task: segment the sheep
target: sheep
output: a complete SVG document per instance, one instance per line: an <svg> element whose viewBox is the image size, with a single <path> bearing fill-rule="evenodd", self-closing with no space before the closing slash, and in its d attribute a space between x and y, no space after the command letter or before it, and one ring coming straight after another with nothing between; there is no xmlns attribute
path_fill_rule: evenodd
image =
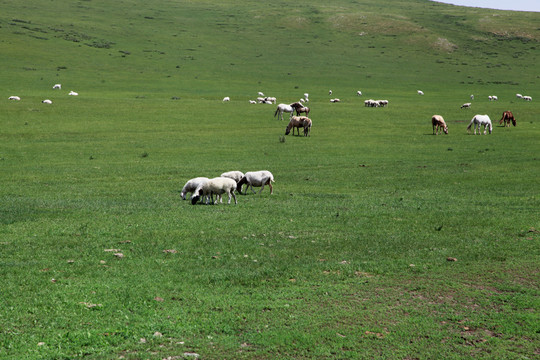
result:
<svg viewBox="0 0 540 360"><path fill-rule="evenodd" d="M469 108L471 107L471 103L465 103L460 107L461 109L465 108Z"/></svg>
<svg viewBox="0 0 540 360"><path fill-rule="evenodd" d="M249 103L252 104L257 104L257 101L253 100L249 100Z"/></svg>
<svg viewBox="0 0 540 360"><path fill-rule="evenodd" d="M335 99L330 99L331 104L332 103L336 103L342 101L338 98L333 98Z"/></svg>
<svg viewBox="0 0 540 360"><path fill-rule="evenodd" d="M474 96L472 93L470 96L471 101L472 100L474 100Z"/></svg>
<svg viewBox="0 0 540 360"><path fill-rule="evenodd" d="M309 94L307 93L305 93L303 94L306 102L309 102Z"/></svg>
<svg viewBox="0 0 540 360"><path fill-rule="evenodd" d="M488 96L489 101L497 101L498 99L498 97L493 95L494 96L489 95L491 96Z"/></svg>
<svg viewBox="0 0 540 360"><path fill-rule="evenodd" d="M357 91L356 95L357 93L357 96L362 96L362 92L361 91Z"/></svg>
<svg viewBox="0 0 540 360"><path fill-rule="evenodd" d="M186 200L186 195L187 193L191 193L191 197L192 197L194 192L200 184L201 184L209 180L207 177L199 177L188 180L182 189L180 195L183 200Z"/></svg>
<svg viewBox="0 0 540 360"><path fill-rule="evenodd" d="M333 91L332 93L332 90L329 90L329 95L332 95Z"/></svg>
<svg viewBox="0 0 540 360"><path fill-rule="evenodd" d="M267 103L271 104L273 103L274 105L277 101L276 97L266 97L265 99Z"/></svg>
<svg viewBox="0 0 540 360"><path fill-rule="evenodd" d="M517 92L516 97L522 99L523 97L523 95L518 93Z"/></svg>
<svg viewBox="0 0 540 360"><path fill-rule="evenodd" d="M523 96L523 99L527 101L532 101L532 97L530 96Z"/></svg>
<svg viewBox="0 0 540 360"><path fill-rule="evenodd" d="M61 84L55 84L53 87L53 89L61 89Z"/></svg>
<svg viewBox="0 0 540 360"><path fill-rule="evenodd" d="M10 100L20 101L22 99L18 96L11 96L7 99Z"/></svg>
<svg viewBox="0 0 540 360"><path fill-rule="evenodd" d="M230 97L224 97L222 101L225 102L226 102L230 101Z"/></svg>
<svg viewBox="0 0 540 360"><path fill-rule="evenodd" d="M228 205L231 201L231 195L234 199L236 205L237 201L234 191L237 187L237 183L232 179L224 177L217 177L209 180L199 185L195 190L192 195L192 205L195 205L202 196L206 196L206 204L210 203L208 195L216 194L216 201L213 203L217 205L218 201L222 204L222 194L227 193L229 197L228 200Z"/></svg>
<svg viewBox="0 0 540 360"><path fill-rule="evenodd" d="M258 96L263 97L265 96L263 92L258 92Z"/></svg>
<svg viewBox="0 0 540 360"><path fill-rule="evenodd" d="M76 93L78 92L70 91L68 95L73 96L77 96L80 94Z"/></svg>
<svg viewBox="0 0 540 360"><path fill-rule="evenodd" d="M245 174L240 171L231 171L223 173L219 176L224 177L226 177L234 180L238 183L242 178L244 175Z"/></svg>
<svg viewBox="0 0 540 360"><path fill-rule="evenodd" d="M242 195L242 185L247 183L246 190L247 195L247 189L251 187L252 192L255 193L253 186L257 187L261 187L259 194L261 193L264 188L264 185L269 185L270 189L270 194L273 194L272 182L275 182L272 173L266 170L251 172L246 172L240 181L238 182L236 190Z"/></svg>
<svg viewBox="0 0 540 360"><path fill-rule="evenodd" d="M417 90L418 95L424 95L424 92L420 90Z"/></svg>
<svg viewBox="0 0 540 360"><path fill-rule="evenodd" d="M46 99L42 101L42 103L47 104L52 104L52 101L50 99Z"/></svg>

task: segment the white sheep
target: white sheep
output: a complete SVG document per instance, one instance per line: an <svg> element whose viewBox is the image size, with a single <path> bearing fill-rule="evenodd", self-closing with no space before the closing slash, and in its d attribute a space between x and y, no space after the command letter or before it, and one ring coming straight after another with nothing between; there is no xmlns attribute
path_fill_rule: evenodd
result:
<svg viewBox="0 0 540 360"><path fill-rule="evenodd" d="M335 99L330 99L331 104L332 103L336 103L342 101L338 98L333 98Z"/></svg>
<svg viewBox="0 0 540 360"><path fill-rule="evenodd" d="M258 92L258 96L263 97L265 96L263 92Z"/></svg>
<svg viewBox="0 0 540 360"><path fill-rule="evenodd" d="M471 94L470 97L471 100L474 100L474 94Z"/></svg>
<svg viewBox="0 0 540 360"><path fill-rule="evenodd" d="M237 183L243 178L244 174L243 172L239 171L231 171L223 173L219 176L229 178L235 180Z"/></svg>
<svg viewBox="0 0 540 360"><path fill-rule="evenodd" d="M55 84L53 87L53 89L61 89L61 84Z"/></svg>
<svg viewBox="0 0 540 360"><path fill-rule="evenodd" d="M471 103L463 103L465 104L461 105L461 109L465 108L469 108L471 107Z"/></svg>
<svg viewBox="0 0 540 360"><path fill-rule="evenodd" d="M249 100L249 103L252 104L257 104L257 101L253 100Z"/></svg>
<svg viewBox="0 0 540 360"><path fill-rule="evenodd" d="M526 101L532 101L532 97L530 96L523 96L523 99Z"/></svg>
<svg viewBox="0 0 540 360"><path fill-rule="evenodd" d="M68 95L73 96L78 96L79 94L78 93L74 91L70 91Z"/></svg>
<svg viewBox="0 0 540 360"><path fill-rule="evenodd" d="M18 96L11 96L7 99L10 100L20 101L22 99Z"/></svg>
<svg viewBox="0 0 540 360"><path fill-rule="evenodd" d="M42 103L47 104L52 104L52 101L50 99L46 99L42 101Z"/></svg>
<svg viewBox="0 0 540 360"><path fill-rule="evenodd" d="M424 92L420 90L417 90L418 95L424 95Z"/></svg>
<svg viewBox="0 0 540 360"><path fill-rule="evenodd" d="M361 91L357 91L356 95L357 93L357 96L362 96L362 92Z"/></svg>
<svg viewBox="0 0 540 360"><path fill-rule="evenodd" d="M216 195L216 200L214 203L222 202L222 194L226 192L229 196L228 203L229 205L231 201L231 195L234 199L236 205L237 201L234 191L237 187L237 183L232 179L224 177L218 177L216 178L210 179L206 182L199 185L192 195L192 204L195 205L198 201L201 196L206 196L206 204L208 204L209 200L208 196Z"/></svg>
<svg viewBox="0 0 540 360"><path fill-rule="evenodd" d="M523 96L523 95L518 93L516 95L517 98L521 98L522 100Z"/></svg>
<svg viewBox="0 0 540 360"><path fill-rule="evenodd" d="M230 101L230 97L224 97L222 101L225 102L226 102Z"/></svg>
<svg viewBox="0 0 540 360"><path fill-rule="evenodd" d="M309 102L309 93L304 93L304 98L306 102Z"/></svg>
<svg viewBox="0 0 540 360"><path fill-rule="evenodd" d="M332 95L333 94L332 90L329 90L329 95Z"/></svg>
<svg viewBox="0 0 540 360"><path fill-rule="evenodd" d="M261 193L264 188L264 185L269 185L270 189L270 194L274 193L273 192L272 182L275 182L272 173L266 170L251 172L246 172L240 181L238 182L236 190L242 195L242 185L247 183L246 190L246 194L249 187L252 191L254 193L253 187L261 187L259 194Z"/></svg>
<svg viewBox="0 0 540 360"><path fill-rule="evenodd" d="M182 189L180 195L183 200L187 199L186 198L186 194L190 192L193 197L194 190L195 191L199 185L209 180L207 177L199 177L188 180Z"/></svg>

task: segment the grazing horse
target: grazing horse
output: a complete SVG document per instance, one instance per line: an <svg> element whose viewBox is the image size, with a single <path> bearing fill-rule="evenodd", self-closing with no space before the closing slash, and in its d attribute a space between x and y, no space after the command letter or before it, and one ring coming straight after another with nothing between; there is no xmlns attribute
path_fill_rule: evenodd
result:
<svg viewBox="0 0 540 360"><path fill-rule="evenodd" d="M512 123L514 127L515 125L516 127L516 120L514 116L511 111L504 111L502 115L502 117L499 123L499 124L503 124L504 121L504 127L510 127L510 123Z"/></svg>
<svg viewBox="0 0 540 360"><path fill-rule="evenodd" d="M448 134L448 128L442 116L438 115L433 115L432 118L433 134L437 136L441 129L443 130L445 134Z"/></svg>
<svg viewBox="0 0 540 360"><path fill-rule="evenodd" d="M298 136L300 135L300 131L299 133L300 128L304 128L304 136L308 136L310 132L311 127L312 123L311 119L305 116L292 116L286 129L285 135L288 135L291 131L292 128L293 132L293 136L294 134L294 127L295 129L296 127Z"/></svg>
<svg viewBox="0 0 540 360"><path fill-rule="evenodd" d="M486 135L487 128L488 130L489 128L489 134L493 133L492 132L492 124L491 120L488 115L482 115L476 114L472 119L470 123L467 128L468 133L470 133L471 125L472 127L474 123L474 133L476 136L476 130L478 126L479 135L481 132L481 127L483 124L484 128L484 135Z"/></svg>
<svg viewBox="0 0 540 360"><path fill-rule="evenodd" d="M297 102L293 103L289 105L294 108L297 116L300 116L301 113L305 113L306 118L307 117L310 111L310 108L308 107L304 107L301 103Z"/></svg>
<svg viewBox="0 0 540 360"><path fill-rule="evenodd" d="M278 105L274 115L275 118L277 114L278 116L278 120L281 116L281 120L283 120L283 112L287 112L290 113L290 119L293 115L294 109L291 105L284 104L282 103Z"/></svg>

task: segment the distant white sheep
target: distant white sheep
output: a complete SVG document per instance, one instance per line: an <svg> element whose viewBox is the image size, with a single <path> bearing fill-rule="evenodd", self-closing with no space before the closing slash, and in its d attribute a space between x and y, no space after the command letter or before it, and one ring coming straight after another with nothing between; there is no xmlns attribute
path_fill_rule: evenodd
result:
<svg viewBox="0 0 540 360"><path fill-rule="evenodd" d="M216 178L210 179L206 182L198 186L196 190L192 193L192 204L194 205L197 203L201 196L206 196L206 204L208 204L209 200L208 196L214 194L216 195L216 200L213 204L222 203L222 194L227 193L229 197L228 200L229 205L231 201L231 197L234 198L235 204L237 204L237 200L234 192L237 187L237 183L232 179L224 177L218 177Z"/></svg>
<svg viewBox="0 0 540 360"><path fill-rule="evenodd" d="M498 97L493 95L489 95L491 96L488 96L488 99L491 101L497 101L498 99Z"/></svg>
<svg viewBox="0 0 540 360"><path fill-rule="evenodd" d="M42 101L42 103L47 104L52 104L52 101L50 99L46 99Z"/></svg>
<svg viewBox="0 0 540 360"><path fill-rule="evenodd" d="M53 89L61 89L61 84L55 84L53 87Z"/></svg>
<svg viewBox="0 0 540 360"><path fill-rule="evenodd" d="M258 96L263 97L265 96L263 92L258 92Z"/></svg>
<svg viewBox="0 0 540 360"><path fill-rule="evenodd" d="M469 108L471 107L471 103L465 103L460 107L461 109L465 108Z"/></svg>
<svg viewBox="0 0 540 360"><path fill-rule="evenodd" d="M235 180L237 183L243 178L244 174L244 173L240 171L230 171L228 172L223 173L219 176L224 177L226 177Z"/></svg>
<svg viewBox="0 0 540 360"><path fill-rule="evenodd" d="M424 95L424 92L420 90L417 90L418 95Z"/></svg>
<svg viewBox="0 0 540 360"><path fill-rule="evenodd" d="M474 96L472 93L470 96L471 101L472 100L474 100Z"/></svg>
<svg viewBox="0 0 540 360"><path fill-rule="evenodd" d="M342 101L338 98L333 98L335 99L330 99L331 104L332 103L336 103Z"/></svg>
<svg viewBox="0 0 540 360"><path fill-rule="evenodd" d="M22 99L18 96L11 96L7 99L10 100L20 101Z"/></svg>
<svg viewBox="0 0 540 360"><path fill-rule="evenodd" d="M253 100L249 100L249 103L252 104L257 104L257 101Z"/></svg>
<svg viewBox="0 0 540 360"><path fill-rule="evenodd" d="M527 101L532 101L532 97L530 96L523 96L523 99Z"/></svg>
<svg viewBox="0 0 540 360"><path fill-rule="evenodd" d="M261 193L265 185L269 185L270 189L270 194L274 193L273 192L272 182L275 182L272 173L266 170L251 172L246 172L240 181L238 182L236 190L242 195L242 185L247 183L246 190L246 194L249 187L252 191L254 193L253 187L261 187L259 194Z"/></svg>
<svg viewBox="0 0 540 360"><path fill-rule="evenodd" d="M333 91L332 93L332 90L329 90L329 95L332 95Z"/></svg>
<svg viewBox="0 0 540 360"><path fill-rule="evenodd" d="M306 102L309 102L309 94L308 93L304 93L304 98Z"/></svg>
<svg viewBox="0 0 540 360"><path fill-rule="evenodd" d="M518 93L516 95L517 98L521 98L522 100L523 96L523 95Z"/></svg>
<svg viewBox="0 0 540 360"><path fill-rule="evenodd" d="M225 102L226 102L230 101L230 97L224 97L222 101Z"/></svg>
<svg viewBox="0 0 540 360"><path fill-rule="evenodd" d="M362 92L361 91L357 91L356 95L357 93L357 96L362 96Z"/></svg>
<svg viewBox="0 0 540 360"><path fill-rule="evenodd" d="M187 199L186 198L187 193L191 193L192 196L195 190L196 190L198 186L205 182L209 180L207 177L198 177L188 180L182 189L180 195L183 200Z"/></svg>
<svg viewBox="0 0 540 360"><path fill-rule="evenodd" d="M78 96L79 94L78 93L74 91L70 91L68 95L73 96Z"/></svg>

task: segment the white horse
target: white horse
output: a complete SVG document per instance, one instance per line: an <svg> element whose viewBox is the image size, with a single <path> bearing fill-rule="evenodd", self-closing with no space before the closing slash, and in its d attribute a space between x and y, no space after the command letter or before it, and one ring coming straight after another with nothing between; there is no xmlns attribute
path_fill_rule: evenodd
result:
<svg viewBox="0 0 540 360"><path fill-rule="evenodd" d="M491 120L488 115L482 115L476 114L472 119L470 123L467 128L468 133L470 133L470 130L474 123L474 132L475 136L476 134L477 127L480 135L481 133L481 127L483 124L484 128L484 135L486 135L487 127L489 130L489 134L493 133L492 132L492 124Z"/></svg>
<svg viewBox="0 0 540 360"><path fill-rule="evenodd" d="M284 104L282 103L278 105L274 115L275 118L277 114L278 116L278 120L281 116L281 120L283 120L283 112L287 112L290 113L290 119L293 115L294 109L291 105Z"/></svg>

